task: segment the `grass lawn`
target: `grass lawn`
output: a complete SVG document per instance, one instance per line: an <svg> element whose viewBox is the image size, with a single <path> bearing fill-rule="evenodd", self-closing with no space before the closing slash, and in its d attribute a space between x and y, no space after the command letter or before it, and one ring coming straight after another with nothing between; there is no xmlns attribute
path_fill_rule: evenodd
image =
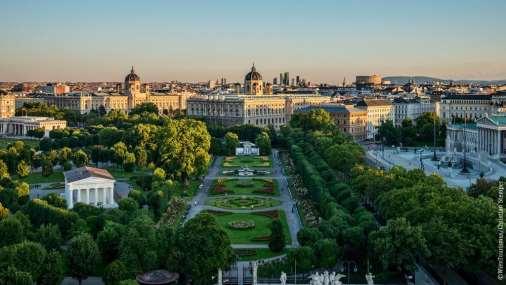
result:
<svg viewBox="0 0 506 285"><path fill-rule="evenodd" d="M58 172L54 171L51 175L46 177L41 174L42 173L30 173L27 177L20 179L20 180L29 184L49 183L64 182L64 179L63 172L59 171Z"/></svg>
<svg viewBox="0 0 506 285"><path fill-rule="evenodd" d="M269 179L251 178L253 179L222 179L215 181L215 182L210 193L212 195L228 194L241 195L270 195L270 196L278 194L276 181Z"/></svg>
<svg viewBox="0 0 506 285"><path fill-rule="evenodd" d="M242 167L255 168L270 168L271 166L271 161L269 157L267 156L229 156L231 157L226 157L223 161L223 167L228 168L238 168Z"/></svg>
<svg viewBox="0 0 506 285"><path fill-rule="evenodd" d="M230 196L226 197L217 197L206 200L206 204L216 207L227 209L243 209L247 210L250 209L254 209L274 207L280 205L281 202L272 198L262 197L238 196Z"/></svg>
<svg viewBox="0 0 506 285"><path fill-rule="evenodd" d="M222 213L218 214L215 212L209 212L214 216L216 220L222 227L228 235L232 244L242 244L255 243L266 244L269 242L265 238L270 236L270 226L273 218L253 213ZM240 220L254 221L255 227L251 229L243 229L241 230L229 228L228 223ZM290 244L291 240L285 214L283 211L276 211L279 213L279 217L283 226L283 230L285 234L285 238L286 244ZM255 240L255 238L259 238L259 240Z"/></svg>
<svg viewBox="0 0 506 285"><path fill-rule="evenodd" d="M286 254L286 249L279 253L275 253L270 250L271 249L266 248L262 248L260 249L236 249L234 250L238 257L239 261L250 261L264 259L270 258Z"/></svg>
<svg viewBox="0 0 506 285"><path fill-rule="evenodd" d="M7 138L0 138L0 148L3 149L7 148L8 145L13 143L17 141L22 141L26 144L30 146L35 148L39 146L39 140L27 140L23 139Z"/></svg>

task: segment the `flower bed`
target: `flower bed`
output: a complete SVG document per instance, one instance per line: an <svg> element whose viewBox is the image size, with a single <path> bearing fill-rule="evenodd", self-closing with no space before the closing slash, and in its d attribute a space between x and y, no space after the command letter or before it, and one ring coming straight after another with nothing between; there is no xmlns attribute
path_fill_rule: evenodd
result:
<svg viewBox="0 0 506 285"><path fill-rule="evenodd" d="M277 206L281 203L280 202L271 198L263 197L241 196L230 196L228 197L222 197L212 198L207 201L207 204L216 207L227 209L250 209L267 208Z"/></svg>
<svg viewBox="0 0 506 285"><path fill-rule="evenodd" d="M269 237L271 236L257 236L259 237L254 237L250 240L253 242L269 242L271 238Z"/></svg>
<svg viewBox="0 0 506 285"><path fill-rule="evenodd" d="M228 223L228 227L235 230L246 230L250 229L255 228L255 222L251 220L236 220Z"/></svg>

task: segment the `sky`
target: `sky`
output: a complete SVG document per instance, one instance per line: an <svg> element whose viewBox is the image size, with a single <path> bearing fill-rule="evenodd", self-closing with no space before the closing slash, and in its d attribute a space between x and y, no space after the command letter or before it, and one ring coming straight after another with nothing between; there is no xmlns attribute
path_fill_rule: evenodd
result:
<svg viewBox="0 0 506 285"><path fill-rule="evenodd" d="M121 81L133 65L144 82L177 80L184 81L204 81L224 77L231 81L241 81L253 63L267 82L287 70L291 76L299 75L312 82L340 83L345 77L352 82L356 75L372 74L391 75L421 75L452 79L506 79L506 0L314 0L269 0L242 1L238 0L143 0L93 0L79 1L57 0L1 0L0 8L0 81Z"/></svg>

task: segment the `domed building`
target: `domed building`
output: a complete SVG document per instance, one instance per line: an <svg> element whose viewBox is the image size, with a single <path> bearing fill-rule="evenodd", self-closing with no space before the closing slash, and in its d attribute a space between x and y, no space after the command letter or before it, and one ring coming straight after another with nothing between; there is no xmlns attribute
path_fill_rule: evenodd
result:
<svg viewBox="0 0 506 285"><path fill-rule="evenodd" d="M141 91L141 86L140 77L135 73L133 65L130 72L127 76L126 75L124 82L125 94L128 95L132 95L136 93L140 93Z"/></svg>
<svg viewBox="0 0 506 285"><path fill-rule="evenodd" d="M271 83L264 84L262 77L253 64L250 71L245 75L243 87L241 91L240 84L233 85L235 94L214 94L190 97L187 101L187 114L192 117L204 118L211 122L219 124L227 127L237 125L248 124L263 127L271 126L278 129L289 121L292 114L296 111L302 108L313 105L318 105L329 102L332 99L328 96L320 96L317 91L306 90L308 91L280 94L273 94L272 85Z"/></svg>
<svg viewBox="0 0 506 285"><path fill-rule="evenodd" d="M248 95L263 95L264 93L264 88L261 74L260 73L256 71L255 65L253 64L250 72L246 74L244 81L244 93Z"/></svg>

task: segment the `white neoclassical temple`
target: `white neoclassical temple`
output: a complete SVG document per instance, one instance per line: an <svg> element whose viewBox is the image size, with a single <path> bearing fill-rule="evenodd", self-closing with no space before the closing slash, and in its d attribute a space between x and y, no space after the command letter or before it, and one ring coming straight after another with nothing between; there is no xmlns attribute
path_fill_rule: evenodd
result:
<svg viewBox="0 0 506 285"><path fill-rule="evenodd" d="M48 138L50 130L61 129L65 129L68 123L64 120L57 120L51 117L24 116L15 116L17 117L0 118L0 135L15 136L26 136L30 130L40 129L44 129L44 136Z"/></svg>
<svg viewBox="0 0 506 285"><path fill-rule="evenodd" d="M68 208L73 208L75 203L82 203L94 206L106 208L114 208L118 206L114 199L114 186L115 182L114 177L107 171L108 170L85 166L83 167L64 172L65 182L65 200L66 198Z"/></svg>

